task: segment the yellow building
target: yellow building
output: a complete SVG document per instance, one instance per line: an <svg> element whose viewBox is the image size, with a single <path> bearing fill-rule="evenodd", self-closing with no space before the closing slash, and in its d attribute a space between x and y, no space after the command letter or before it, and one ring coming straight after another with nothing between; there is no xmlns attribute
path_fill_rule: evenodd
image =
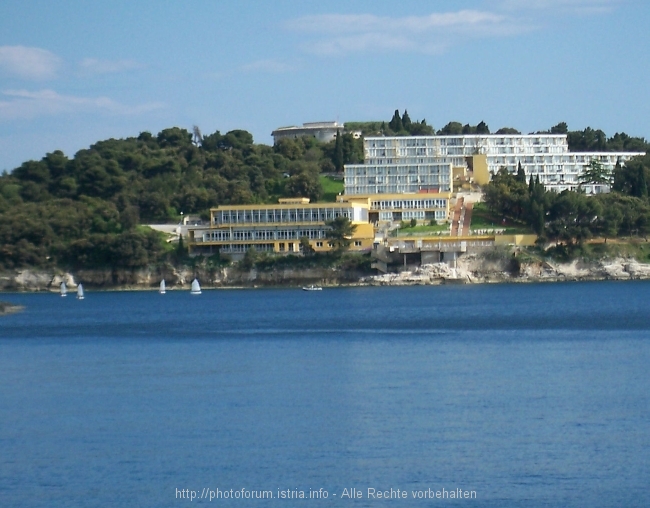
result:
<svg viewBox="0 0 650 508"><path fill-rule="evenodd" d="M210 225L193 227L189 231L189 251L194 254L210 254L218 251L222 254L239 257L252 247L259 252L299 253L301 238L306 238L313 249L318 252L330 251L333 247L326 238L330 227L325 223L342 216L348 218L356 228L351 240L350 251L365 251L371 249L374 239L374 229L369 220L368 205L364 203L350 202L310 204L308 198L289 198L280 200L279 204L259 205L225 205L210 210Z"/></svg>

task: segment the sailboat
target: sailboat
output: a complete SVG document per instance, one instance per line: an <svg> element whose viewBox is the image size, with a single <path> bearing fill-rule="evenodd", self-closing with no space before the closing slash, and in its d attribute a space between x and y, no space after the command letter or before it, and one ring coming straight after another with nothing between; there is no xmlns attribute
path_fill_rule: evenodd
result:
<svg viewBox="0 0 650 508"><path fill-rule="evenodd" d="M194 279L191 286L191 293L192 295L196 295L201 294L201 290L200 285L197 279Z"/></svg>
<svg viewBox="0 0 650 508"><path fill-rule="evenodd" d="M82 284L80 282L77 287L77 299L79 300L83 300L84 298L84 293Z"/></svg>
<svg viewBox="0 0 650 508"><path fill-rule="evenodd" d="M159 294L165 294L166 292L166 286L165 281L163 278L160 284Z"/></svg>
<svg viewBox="0 0 650 508"><path fill-rule="evenodd" d="M67 287L65 283L66 282L62 282L60 286L60 296L62 297L66 297L67 295Z"/></svg>

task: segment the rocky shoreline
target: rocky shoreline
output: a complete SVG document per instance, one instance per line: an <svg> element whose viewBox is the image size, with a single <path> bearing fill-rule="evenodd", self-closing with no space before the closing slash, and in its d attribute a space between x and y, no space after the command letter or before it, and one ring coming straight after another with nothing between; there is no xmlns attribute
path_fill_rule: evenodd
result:
<svg viewBox="0 0 650 508"><path fill-rule="evenodd" d="M517 263L514 268L510 260L492 261L479 257L470 256L459 259L455 269L443 263L423 265L412 270L366 277L361 280L362 284L377 286L386 285L422 285L496 283L524 283L613 280L650 280L650 264L640 263L635 260L621 258L588 262L577 260L570 263L553 264L546 262Z"/></svg>
<svg viewBox="0 0 650 508"><path fill-rule="evenodd" d="M622 258L593 261L576 260L570 263L551 263L543 261L513 262L513 258L492 259L483 255L469 254L458 259L455 269L444 263L428 264L395 273L369 275L355 271L345 271L328 268L290 269L263 271L256 270L242 271L229 267L211 271L183 269L179 270L169 267L128 271L102 270L83 270L72 273L36 270L22 270L0 273L0 292L58 292L61 283L65 282L69 289L74 290L79 282L83 282L85 288L93 290L156 290L162 278L166 280L168 290L189 290L192 281L195 277L199 279L203 288L286 287L298 287L310 284L326 286L392 286L489 283L520 283L609 280L641 280L650 279L650 264Z"/></svg>

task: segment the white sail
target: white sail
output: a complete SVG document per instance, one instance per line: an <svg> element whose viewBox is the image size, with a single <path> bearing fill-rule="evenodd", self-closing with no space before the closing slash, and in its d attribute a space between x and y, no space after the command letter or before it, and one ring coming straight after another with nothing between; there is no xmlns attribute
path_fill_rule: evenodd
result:
<svg viewBox="0 0 650 508"><path fill-rule="evenodd" d="M192 294L196 295L201 294L201 290L200 285L197 279L194 279L191 286L191 294Z"/></svg>
<svg viewBox="0 0 650 508"><path fill-rule="evenodd" d="M66 282L62 282L60 286L60 293L61 297L63 297L67 296L67 287L65 283Z"/></svg>
<svg viewBox="0 0 650 508"><path fill-rule="evenodd" d="M159 294L165 294L166 292L166 287L165 280L163 279L160 284Z"/></svg>
<svg viewBox="0 0 650 508"><path fill-rule="evenodd" d="M84 293L82 284L78 284L77 289L77 299L81 300L84 299Z"/></svg>

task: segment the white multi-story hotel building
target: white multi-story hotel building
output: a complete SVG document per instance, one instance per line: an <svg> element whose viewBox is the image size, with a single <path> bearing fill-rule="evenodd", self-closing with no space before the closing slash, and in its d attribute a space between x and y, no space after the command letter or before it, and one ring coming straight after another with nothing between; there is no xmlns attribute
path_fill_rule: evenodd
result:
<svg viewBox="0 0 650 508"><path fill-rule="evenodd" d="M608 170L613 170L617 162L623 164L632 157L645 154L636 152L569 152L566 135L533 134L529 135L470 135L391 137L369 137L364 139L365 164L345 165L345 194L418 192L424 190L450 191L452 167L466 167L468 157L485 155L487 164L487 174L495 173L502 167L514 174L521 165L527 177L537 176L547 189L559 192L567 189L574 190L580 185L578 178L593 159L597 160ZM587 193L607 192L609 188L605 185L582 185Z"/></svg>
<svg viewBox="0 0 650 508"><path fill-rule="evenodd" d="M395 158L388 159L379 159L367 160L366 164L345 165L345 194L362 195L367 195L388 193L392 194L409 193L415 193L423 191L452 192L452 165L447 158L427 158L422 160L410 158L399 159Z"/></svg>

